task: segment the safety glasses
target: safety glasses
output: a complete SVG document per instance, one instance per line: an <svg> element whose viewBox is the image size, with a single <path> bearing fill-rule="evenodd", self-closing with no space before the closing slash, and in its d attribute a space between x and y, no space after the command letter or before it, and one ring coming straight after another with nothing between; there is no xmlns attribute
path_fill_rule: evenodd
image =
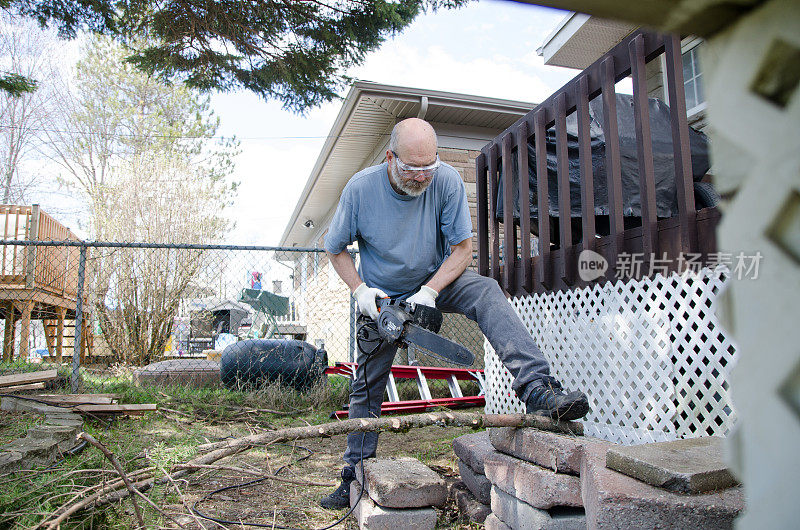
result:
<svg viewBox="0 0 800 530"><path fill-rule="evenodd" d="M437 153L435 162L427 166L413 166L403 163L395 152L391 151L395 158L398 169L405 174L423 175L426 176L432 175L439 167L441 162Z"/></svg>

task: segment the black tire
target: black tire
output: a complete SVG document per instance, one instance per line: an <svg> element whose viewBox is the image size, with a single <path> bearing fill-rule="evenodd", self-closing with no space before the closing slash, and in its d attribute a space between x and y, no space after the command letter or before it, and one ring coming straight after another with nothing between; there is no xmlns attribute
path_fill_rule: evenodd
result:
<svg viewBox="0 0 800 530"><path fill-rule="evenodd" d="M694 193L696 205L696 211L704 208L715 207L720 203L721 198L715 189L712 184L703 182L694 182Z"/></svg>

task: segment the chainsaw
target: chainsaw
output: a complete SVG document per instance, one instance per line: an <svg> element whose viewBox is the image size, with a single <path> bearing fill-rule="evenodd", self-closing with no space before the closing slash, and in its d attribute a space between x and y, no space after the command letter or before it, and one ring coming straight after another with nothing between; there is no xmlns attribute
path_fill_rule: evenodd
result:
<svg viewBox="0 0 800 530"><path fill-rule="evenodd" d="M357 335L360 342L375 345L371 351L361 350L369 356L376 351L382 342L396 344L400 347L406 347L410 344L420 348L423 352L460 366L471 366L474 360L474 354L464 346L438 335L442 322L442 312L435 308L417 304L410 304L404 301L388 298L382 298L377 301L379 314L377 320L368 320L358 328Z"/></svg>

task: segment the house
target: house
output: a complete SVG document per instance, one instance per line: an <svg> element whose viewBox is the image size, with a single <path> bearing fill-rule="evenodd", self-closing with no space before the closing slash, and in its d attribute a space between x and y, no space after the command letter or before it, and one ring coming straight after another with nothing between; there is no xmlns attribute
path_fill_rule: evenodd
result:
<svg viewBox="0 0 800 530"><path fill-rule="evenodd" d="M712 1L582 0L520 0L554 8L586 12L594 16L623 21L673 35L696 35L703 38L702 99L708 99L707 119L715 172L714 184L723 198L724 219L714 232L720 254L755 250L764 261L758 279L734 282L724 295L725 330L738 345L738 361L725 388L730 388L738 420L726 443L727 460L745 488L747 509L735 522L737 528L787 528L797 526L796 477L800 475L800 366L800 331L795 310L800 289L800 188L798 168L800 164L800 32L800 2L780 0ZM716 391L704 393L704 385L696 387L704 397L716 397ZM682 48L685 55L688 50L672 41L670 55ZM677 60L673 71L682 72ZM702 344L710 335L700 334ZM700 369L698 373L718 372Z"/></svg>
<svg viewBox="0 0 800 530"><path fill-rule="evenodd" d="M545 64L583 70L640 27L633 23L606 19L581 13L572 12L566 15L552 31L537 50L538 54L544 58ZM704 39L689 35L681 40L681 46L687 114L689 125L701 131L706 125L706 101L703 86L703 73L699 58ZM646 67L648 96L670 103L664 89L665 85L666 68L663 57L659 60L647 63Z"/></svg>
<svg viewBox="0 0 800 530"><path fill-rule="evenodd" d="M454 167L464 179L474 225L476 221L475 158L487 142L535 106L531 103L358 81L354 83L347 95L281 239L280 247L322 248L325 233L337 206L341 192L351 176L362 169L383 162L391 131L396 122L409 117L424 118L433 125L438 135L440 159ZM324 341L331 361L349 359L350 310L348 289L338 277L322 251L297 256L295 263L294 280L303 322L307 325L309 342ZM482 335L474 329L469 333L475 350L482 350ZM467 341L462 330L457 335L462 343Z"/></svg>

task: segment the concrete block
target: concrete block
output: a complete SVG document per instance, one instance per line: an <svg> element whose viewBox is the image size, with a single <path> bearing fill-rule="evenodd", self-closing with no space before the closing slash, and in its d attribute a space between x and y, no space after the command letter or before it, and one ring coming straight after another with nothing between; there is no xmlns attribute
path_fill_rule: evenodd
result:
<svg viewBox="0 0 800 530"><path fill-rule="evenodd" d="M372 499L380 506L391 508L412 508L428 506L441 506L447 501L447 488L443 479L436 473L416 459L408 457L393 458L369 459L364 461L364 474L366 478L366 485ZM356 466L356 477L359 482L364 483L364 479L361 475L361 466Z"/></svg>
<svg viewBox="0 0 800 530"><path fill-rule="evenodd" d="M606 467L658 487L681 493L697 493L728 488L738 483L724 462L722 451L723 437L703 437L680 440L631 446L617 446L609 449L606 456Z"/></svg>
<svg viewBox="0 0 800 530"><path fill-rule="evenodd" d="M672 528L677 529L693 528L714 529L733 529L734 519L744 510L744 497L741 487L735 487L716 492L694 495L684 495L657 488L606 467L606 448L599 446L586 447L580 475L583 501L586 512L587 527L591 529L615 529L619 528L634 529Z"/></svg>
<svg viewBox="0 0 800 530"><path fill-rule="evenodd" d="M419 530L427 530L434 529L437 521L437 513L435 509L430 507L418 508L394 509L377 505L366 491L365 491L353 512L361 530L396 530L400 529ZM358 499L361 486L357 481L353 481L351 484L350 495L351 508Z"/></svg>
<svg viewBox="0 0 800 530"><path fill-rule="evenodd" d="M477 500L484 504L489 504L490 500L491 483L485 475L476 472L463 462L459 460L458 465L461 478L464 483Z"/></svg>
<svg viewBox="0 0 800 530"><path fill-rule="evenodd" d="M493 484L507 493L539 509L547 509L557 506L569 506L578 507L582 506L580 478L572 475L556 473L551 470L499 453L487 456L485 463L486 476Z"/></svg>
<svg viewBox="0 0 800 530"><path fill-rule="evenodd" d="M451 492L461 515L473 522L483 523L488 515L491 511L490 505L479 501L472 493L463 482L458 482L453 485Z"/></svg>
<svg viewBox="0 0 800 530"><path fill-rule="evenodd" d="M474 471L484 474L484 462L486 455L496 452L490 441L488 431L482 431L484 432L467 434L459 437L453 440L453 448L456 456Z"/></svg>
<svg viewBox="0 0 800 530"><path fill-rule="evenodd" d="M578 474L582 457L583 446L588 443L594 443L609 444L609 442L593 438L556 433L529 428L520 429L512 428L494 428L489 430L490 441L495 449L501 452L560 473Z"/></svg>
<svg viewBox="0 0 800 530"><path fill-rule="evenodd" d="M492 513L490 513L487 517L484 522L484 526L486 530L515 530L503 522Z"/></svg>

